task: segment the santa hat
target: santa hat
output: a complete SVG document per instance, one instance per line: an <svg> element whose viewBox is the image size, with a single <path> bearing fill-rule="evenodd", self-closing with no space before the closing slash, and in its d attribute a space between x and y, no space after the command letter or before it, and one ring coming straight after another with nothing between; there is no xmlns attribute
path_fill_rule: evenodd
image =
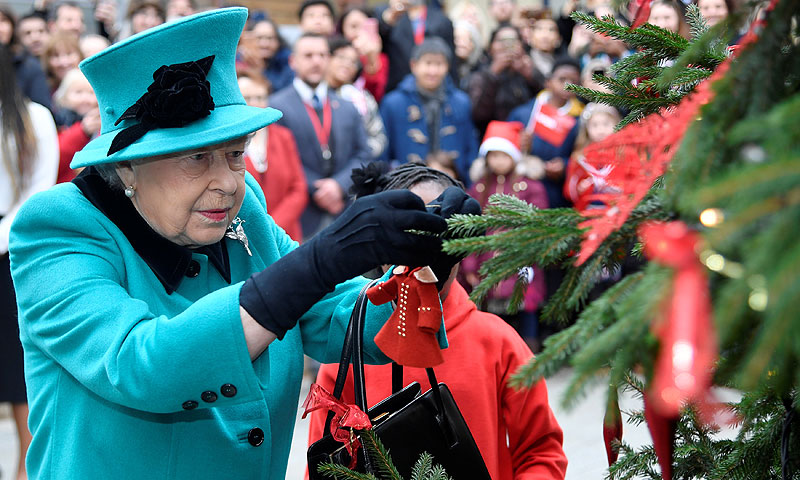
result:
<svg viewBox="0 0 800 480"><path fill-rule="evenodd" d="M507 154L514 159L518 163L522 156L519 145L520 143L520 133L524 125L520 122L513 122L491 121L487 127L483 142L480 146L479 153L480 157L485 157L489 151L499 151Z"/></svg>

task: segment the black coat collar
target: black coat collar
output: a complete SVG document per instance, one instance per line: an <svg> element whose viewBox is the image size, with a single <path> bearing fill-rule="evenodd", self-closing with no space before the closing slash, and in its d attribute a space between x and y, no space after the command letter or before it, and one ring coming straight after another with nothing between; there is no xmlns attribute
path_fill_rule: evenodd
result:
<svg viewBox="0 0 800 480"><path fill-rule="evenodd" d="M227 282L231 283L229 257L224 239L214 244L195 249L191 249L172 243L154 231L141 216L127 197L122 192L111 189L94 167L87 167L73 181L89 201L102 212L119 228L129 241L134 249L143 259L161 282L169 295L175 291L189 271L193 252L207 255L210 262ZM196 265L191 267L196 276Z"/></svg>

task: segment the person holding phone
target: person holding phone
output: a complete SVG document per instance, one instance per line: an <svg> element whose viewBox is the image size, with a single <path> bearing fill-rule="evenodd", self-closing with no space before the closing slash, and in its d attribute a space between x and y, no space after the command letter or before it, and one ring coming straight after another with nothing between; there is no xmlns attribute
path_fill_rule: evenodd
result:
<svg viewBox="0 0 800 480"><path fill-rule="evenodd" d="M482 136L490 120L504 120L514 108L529 101L542 87L542 82L534 73L533 61L529 55L524 52L520 31L511 25L504 25L497 28L490 37L489 56L481 69L472 74L468 83L468 91L472 104L472 119Z"/></svg>
<svg viewBox="0 0 800 480"><path fill-rule="evenodd" d="M362 7L351 7L342 14L337 24L337 30L358 52L362 68L359 76L354 83L361 86L371 94L377 102L380 102L385 92L386 86L388 80L389 62L387 55L382 52L383 44L378 29L378 20L372 16L368 10Z"/></svg>

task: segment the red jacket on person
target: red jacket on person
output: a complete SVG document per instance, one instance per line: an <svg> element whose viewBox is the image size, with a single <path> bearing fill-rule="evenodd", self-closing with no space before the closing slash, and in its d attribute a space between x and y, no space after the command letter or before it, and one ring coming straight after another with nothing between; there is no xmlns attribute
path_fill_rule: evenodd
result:
<svg viewBox="0 0 800 480"><path fill-rule="evenodd" d="M308 195L305 177L299 156L295 139L291 131L287 128L277 124L272 124L267 127L267 169L260 173L250 158L246 158L247 169L257 180L265 195L267 206L267 211L277 224L287 232L291 238L299 242L302 240L302 232L299 218L308 202Z"/></svg>
<svg viewBox="0 0 800 480"><path fill-rule="evenodd" d="M73 124L69 127L63 129L58 132L59 152L60 152L59 167L56 183L70 182L75 178L77 171L70 168L70 164L75 154L89 143L90 137L84 131L80 121Z"/></svg>
<svg viewBox="0 0 800 480"><path fill-rule="evenodd" d="M443 304L443 308L449 348L442 350L444 363L434 368L438 380L448 385L475 440L492 478L496 480L560 480L565 478L567 459L562 449L563 434L549 405L546 385L543 379L530 389L515 390L508 385L509 377L522 365L528 362L533 355L527 345L511 326L495 315L479 311L460 284L454 282ZM370 407L391 394L391 365L365 365L367 402ZM309 444L322 437L327 412L321 409L311 412ZM333 390L338 364L321 365L316 382L329 391ZM404 367L404 386L416 380L426 390L430 387L424 369ZM344 388L342 401L349 404L354 403L352 368Z"/></svg>

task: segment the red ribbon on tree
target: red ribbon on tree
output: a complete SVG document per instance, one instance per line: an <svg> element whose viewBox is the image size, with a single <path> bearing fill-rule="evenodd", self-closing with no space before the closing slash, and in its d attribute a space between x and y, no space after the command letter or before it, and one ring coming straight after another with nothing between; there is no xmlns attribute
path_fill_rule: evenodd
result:
<svg viewBox="0 0 800 480"><path fill-rule="evenodd" d="M634 29L647 22L649 18L651 8L650 4L651 0L632 0L629 5L629 9L634 19L630 29Z"/></svg>
<svg viewBox="0 0 800 480"><path fill-rule="evenodd" d="M330 427L331 434L336 441L343 443L351 459L350 469L355 468L357 460L355 453L361 445L359 440L354 434L354 430L363 430L372 428L371 422L367 414L355 405L344 403L315 382L310 388L309 392L303 404L304 411L302 418L306 417L308 413L318 409L325 409L335 412Z"/></svg>

